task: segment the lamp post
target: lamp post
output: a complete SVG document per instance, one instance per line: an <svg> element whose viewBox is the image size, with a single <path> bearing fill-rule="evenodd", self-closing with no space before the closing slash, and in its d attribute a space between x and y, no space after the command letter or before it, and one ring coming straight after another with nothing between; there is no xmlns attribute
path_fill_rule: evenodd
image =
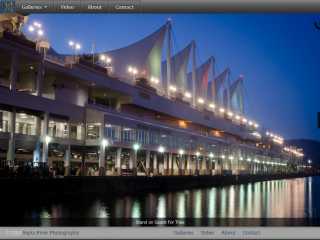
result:
<svg viewBox="0 0 320 240"><path fill-rule="evenodd" d="M185 151L183 149L179 149L178 154L179 152L179 175L182 175L183 174L182 167L183 156Z"/></svg>
<svg viewBox="0 0 320 240"><path fill-rule="evenodd" d="M76 62L77 55L80 50L82 47L80 43L76 42L75 42L72 40L71 39L68 43L69 47L73 50L74 54L74 62ZM72 67L72 64L71 65Z"/></svg>
<svg viewBox="0 0 320 240"><path fill-rule="evenodd" d="M196 155L196 169L195 174L198 175L199 175L199 162L200 152L197 151L195 155Z"/></svg>
<svg viewBox="0 0 320 240"><path fill-rule="evenodd" d="M136 67L132 66L128 66L128 72L131 76L132 74L133 80L134 82L136 78L136 76L138 73L138 69Z"/></svg>
<svg viewBox="0 0 320 240"><path fill-rule="evenodd" d="M33 22L33 24L29 26L28 25L28 30L30 34L34 35L35 37L36 42L38 42L44 35L44 30L42 28L42 24L41 24L38 22Z"/></svg>
<svg viewBox="0 0 320 240"><path fill-rule="evenodd" d="M107 75L108 73L108 69L112 70L110 69L112 69L111 65L112 59L106 55L102 54L101 54L99 58L100 61L104 66L106 70Z"/></svg>
<svg viewBox="0 0 320 240"><path fill-rule="evenodd" d="M132 165L133 175L136 176L137 174L137 155L138 151L140 148L140 144L136 143L135 144L134 142L133 147L134 153L133 151Z"/></svg>

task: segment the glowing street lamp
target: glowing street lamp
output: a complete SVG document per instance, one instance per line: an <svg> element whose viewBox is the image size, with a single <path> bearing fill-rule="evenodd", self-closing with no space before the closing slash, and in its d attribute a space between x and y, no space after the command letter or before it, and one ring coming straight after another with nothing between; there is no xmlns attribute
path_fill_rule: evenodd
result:
<svg viewBox="0 0 320 240"><path fill-rule="evenodd" d="M224 113L225 111L225 109L224 108L220 108L219 111L220 113Z"/></svg>
<svg viewBox="0 0 320 240"><path fill-rule="evenodd" d="M45 141L47 145L52 141L52 138L51 137L47 135L46 137L45 135Z"/></svg>
<svg viewBox="0 0 320 240"><path fill-rule="evenodd" d="M198 103L202 105L203 103L204 105L204 99L202 98L198 98Z"/></svg>
<svg viewBox="0 0 320 240"><path fill-rule="evenodd" d="M169 87L169 91L174 92L178 91L177 90L177 89L174 85L170 85Z"/></svg>
<svg viewBox="0 0 320 240"><path fill-rule="evenodd" d="M74 51L74 60L76 60L77 52L82 48L81 44L72 40L71 39L68 43L69 47Z"/></svg>
<svg viewBox="0 0 320 240"><path fill-rule="evenodd" d="M41 24L38 22L33 22L33 24L28 27L28 30L31 34L35 34L36 36L36 41L38 41L43 37L44 33L43 29L42 28L42 24Z"/></svg>
<svg viewBox="0 0 320 240"><path fill-rule="evenodd" d="M108 68L111 68L110 63L111 65L112 60L111 58L103 54L101 55L100 55L99 59L105 66L107 72L108 74Z"/></svg>
<svg viewBox="0 0 320 240"><path fill-rule="evenodd" d="M159 146L158 149L159 154L160 153L164 153L165 149L163 146Z"/></svg>
<svg viewBox="0 0 320 240"><path fill-rule="evenodd" d="M133 148L136 152L140 149L140 145L138 143L134 143L136 144L133 144Z"/></svg>
<svg viewBox="0 0 320 240"><path fill-rule="evenodd" d="M233 117L234 114L230 111L229 110L227 114L229 117Z"/></svg>
<svg viewBox="0 0 320 240"><path fill-rule="evenodd" d="M178 153L180 153L178 154L182 156L184 154L184 150L183 149L179 149Z"/></svg>
<svg viewBox="0 0 320 240"><path fill-rule="evenodd" d="M216 106L214 105L216 104L210 103L209 106L211 109L215 109Z"/></svg>
<svg viewBox="0 0 320 240"><path fill-rule="evenodd" d="M189 99L192 97L192 96L190 92L185 92L184 96Z"/></svg>
<svg viewBox="0 0 320 240"><path fill-rule="evenodd" d="M245 123L247 123L248 120L246 118L242 118L242 122Z"/></svg>
<svg viewBox="0 0 320 240"><path fill-rule="evenodd" d="M32 25L28 27L28 31L30 32L34 32L35 29Z"/></svg>
<svg viewBox="0 0 320 240"><path fill-rule="evenodd" d="M159 84L159 79L153 76L151 76L150 81L155 84L157 84L155 85Z"/></svg>
<svg viewBox="0 0 320 240"><path fill-rule="evenodd" d="M109 145L109 141L107 139L103 139L102 141L102 145L105 147L107 147Z"/></svg>
<svg viewBox="0 0 320 240"><path fill-rule="evenodd" d="M138 69L137 68L132 66L128 66L128 72L131 76L132 75L134 81L136 78L137 73L138 75Z"/></svg>
<svg viewBox="0 0 320 240"><path fill-rule="evenodd" d="M214 155L211 151L209 154L209 158L211 159L215 156Z"/></svg>

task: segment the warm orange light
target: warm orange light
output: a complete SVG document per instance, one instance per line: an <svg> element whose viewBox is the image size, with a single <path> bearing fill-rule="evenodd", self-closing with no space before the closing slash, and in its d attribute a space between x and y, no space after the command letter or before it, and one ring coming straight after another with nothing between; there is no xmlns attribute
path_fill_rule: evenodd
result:
<svg viewBox="0 0 320 240"><path fill-rule="evenodd" d="M178 125L179 123L179 127L183 128L187 128L187 123L185 121L181 120L179 120Z"/></svg>

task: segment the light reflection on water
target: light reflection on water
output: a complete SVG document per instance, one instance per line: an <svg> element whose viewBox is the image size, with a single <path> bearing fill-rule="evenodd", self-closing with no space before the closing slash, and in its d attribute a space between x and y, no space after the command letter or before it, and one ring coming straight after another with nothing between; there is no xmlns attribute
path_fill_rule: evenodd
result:
<svg viewBox="0 0 320 240"><path fill-rule="evenodd" d="M50 204L43 208L32 209L26 213L26 216L44 218L97 218L101 219L116 218L227 218L307 218L320 216L319 206L320 194L320 177L314 177L312 178L304 178L285 180L278 180L230 186L217 188L197 189L163 193L150 193L142 195L103 199L97 199L91 202L67 204L65 202L61 203Z"/></svg>

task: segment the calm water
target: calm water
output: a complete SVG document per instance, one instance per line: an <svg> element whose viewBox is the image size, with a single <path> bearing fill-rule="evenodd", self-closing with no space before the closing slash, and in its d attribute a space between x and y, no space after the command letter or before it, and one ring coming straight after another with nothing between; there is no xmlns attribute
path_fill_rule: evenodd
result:
<svg viewBox="0 0 320 240"><path fill-rule="evenodd" d="M188 224L187 219L196 219L190 225L210 225L210 221L228 218L234 219L243 218L250 219L279 218L294 218L315 219L320 217L320 177L311 177L286 180L279 180L215 188L198 189L161 193L150 193L131 196L96 198L91 196L48 199L37 198L30 200L18 199L0 205L2 225L9 224L8 216L14 224L49 225L101 225L128 224L124 219L134 219L129 224L139 224L138 219L149 218L153 219L176 218L182 220L178 224Z"/></svg>

